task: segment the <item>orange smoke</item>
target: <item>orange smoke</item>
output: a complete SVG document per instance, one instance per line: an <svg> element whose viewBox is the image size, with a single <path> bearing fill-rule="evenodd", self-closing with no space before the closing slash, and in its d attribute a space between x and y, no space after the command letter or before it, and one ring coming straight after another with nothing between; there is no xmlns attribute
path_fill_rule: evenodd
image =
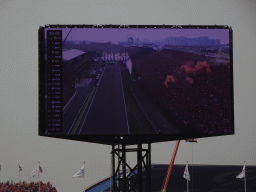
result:
<svg viewBox="0 0 256 192"><path fill-rule="evenodd" d="M172 77L174 76L168 75L167 75L165 83L164 83L167 88L168 88L168 84L166 83L171 82L173 83L176 82L176 78Z"/></svg>
<svg viewBox="0 0 256 192"><path fill-rule="evenodd" d="M210 66L209 66L205 60L204 62L198 61L194 68L191 66L191 62L189 62L181 67L181 68L185 70L186 73L194 73L203 69L204 68L206 68L207 73L211 72Z"/></svg>

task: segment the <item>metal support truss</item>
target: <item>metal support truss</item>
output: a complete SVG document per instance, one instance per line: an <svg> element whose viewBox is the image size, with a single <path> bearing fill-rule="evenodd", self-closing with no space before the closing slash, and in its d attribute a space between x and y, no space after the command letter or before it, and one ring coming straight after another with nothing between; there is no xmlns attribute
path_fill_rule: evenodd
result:
<svg viewBox="0 0 256 192"><path fill-rule="evenodd" d="M111 192L151 192L151 143L148 144L148 149L143 149L141 144L136 144L139 146L136 148L126 148L125 144L112 145L112 182ZM126 161L126 152L137 152L137 165L132 168ZM117 163L117 168L115 165L115 159L116 155L118 160ZM126 169L129 171L126 174Z"/></svg>

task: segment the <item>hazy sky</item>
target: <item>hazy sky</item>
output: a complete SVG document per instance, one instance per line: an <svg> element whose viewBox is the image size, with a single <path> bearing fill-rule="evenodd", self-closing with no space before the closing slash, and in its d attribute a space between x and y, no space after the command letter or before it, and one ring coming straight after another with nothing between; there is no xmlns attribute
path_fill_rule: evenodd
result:
<svg viewBox="0 0 256 192"><path fill-rule="evenodd" d="M117 29L119 28L111 29L102 29L86 28L82 28L72 29L69 34L70 29L61 28L63 40L67 37L67 40L74 40L86 40L93 41L97 40L112 41L127 41L128 37L134 37L134 41L137 37L140 40L149 39L150 41L155 40L162 40L168 37L178 37L183 36L187 38L194 38L202 36L206 36L210 39L220 39L221 44L229 43L229 29L137 29L133 28L127 29ZM54 30L48 28L45 30ZM56 30L61 30L59 29L53 29Z"/></svg>
<svg viewBox="0 0 256 192"><path fill-rule="evenodd" d="M235 135L198 139L198 143L193 144L193 164L217 164L242 165L244 160L250 165L256 165L256 130L256 104L255 100L256 96L256 67L255 63L256 41L255 29L256 17L256 2L249 0L238 1L228 0L223 1L219 0L214 1L194 0L184 2L176 1L131 0L127 1L108 0L102 1L98 0L90 1L69 0L57 1L46 0L42 1L20 0L6 1L8 0L0 0L0 62L1 66L0 75L0 162L2 169L0 173L0 180L6 182L6 180L27 180L30 176L32 171L39 160L43 171L40 177L43 182L51 181L60 192L82 191L84 180L77 178L73 179L73 175L80 169L85 161L85 185L88 186L110 175L110 158L111 146L43 137L38 137L38 28L47 24L113 24L158 25L162 24L171 25L227 25L233 27L234 45L233 56L234 64L234 83ZM175 144L175 141L152 144L152 163L169 164ZM192 144L182 140L174 163L178 164L192 163ZM128 154L127 160L131 161L131 166L135 166L136 154ZM18 164L24 169L18 174Z"/></svg>

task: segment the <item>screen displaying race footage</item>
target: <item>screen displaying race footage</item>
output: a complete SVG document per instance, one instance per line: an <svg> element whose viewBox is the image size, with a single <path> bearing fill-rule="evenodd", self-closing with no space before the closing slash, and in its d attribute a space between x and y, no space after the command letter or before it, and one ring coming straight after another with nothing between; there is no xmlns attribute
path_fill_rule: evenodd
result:
<svg viewBox="0 0 256 192"><path fill-rule="evenodd" d="M44 28L45 60L44 65L45 73L44 77L45 93L45 135L121 135L144 134L204 134L209 136L234 134L233 72L232 58L230 40L230 29L184 28Z"/></svg>

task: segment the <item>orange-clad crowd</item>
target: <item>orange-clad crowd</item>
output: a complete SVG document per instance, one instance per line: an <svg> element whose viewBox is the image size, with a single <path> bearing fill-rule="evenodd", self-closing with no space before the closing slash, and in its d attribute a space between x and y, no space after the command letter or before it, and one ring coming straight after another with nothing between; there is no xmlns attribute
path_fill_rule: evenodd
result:
<svg viewBox="0 0 256 192"><path fill-rule="evenodd" d="M28 183L24 181L25 182L21 182L15 183L12 181L11 182L7 181L6 183L0 183L0 192L39 192L39 182L32 182ZM40 192L57 192L57 189L50 184L50 182L44 183L43 184L40 180Z"/></svg>

